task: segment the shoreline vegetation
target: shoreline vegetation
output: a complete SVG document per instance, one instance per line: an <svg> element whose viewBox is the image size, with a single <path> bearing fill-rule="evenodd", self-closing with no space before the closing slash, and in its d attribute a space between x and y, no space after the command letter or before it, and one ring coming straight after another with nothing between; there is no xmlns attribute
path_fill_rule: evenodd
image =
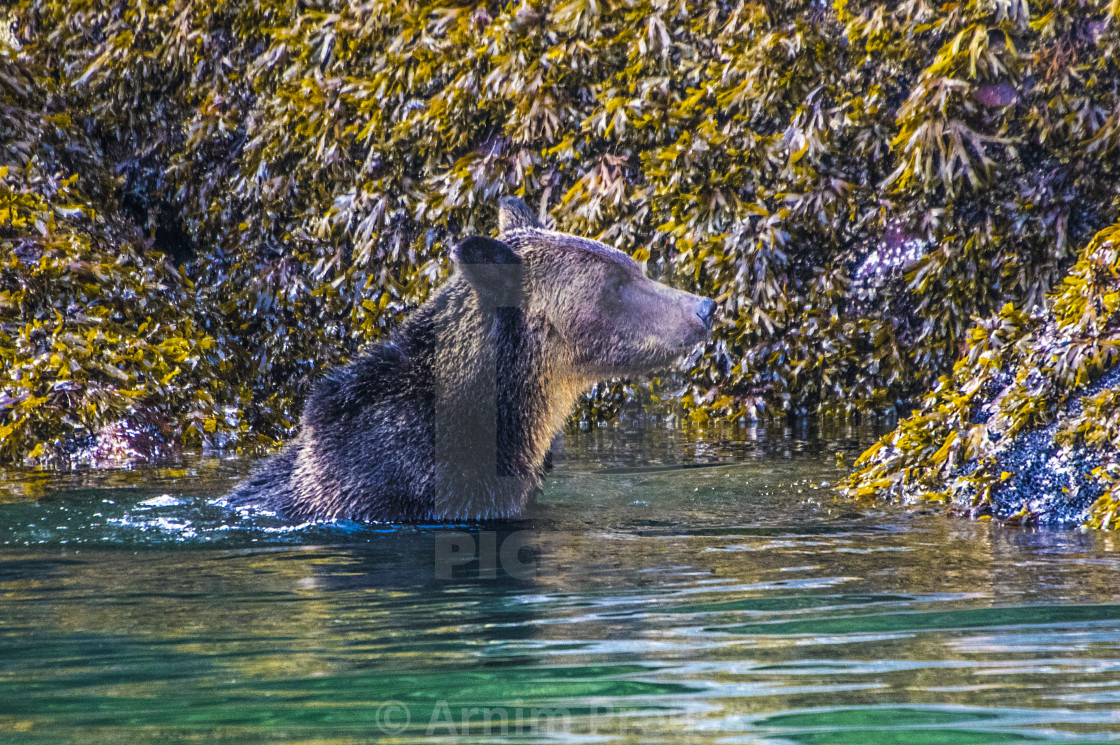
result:
<svg viewBox="0 0 1120 745"><path fill-rule="evenodd" d="M450 272L449 249L465 234L494 232L498 198L517 193L564 231L596 237L646 261L653 277L719 302L717 337L678 379L654 380L652 389L699 421L808 416L840 420L900 414L900 427L862 457L845 491L862 497L945 501L980 518L1120 528L1120 430L1114 369L1120 332L1120 5L1115 0L950 2L593 2L446 4L402 1L172 0L166 3L16 0L0 33L0 461L55 466L195 448L256 450L290 436L311 381L388 332ZM580 416L608 417L643 387L617 381L598 386Z"/></svg>
<svg viewBox="0 0 1120 745"><path fill-rule="evenodd" d="M951 375L944 376L907 419L863 454L842 490L852 496L892 497L908 502L944 502L972 516L1019 524L1084 525L1108 529L1120 529L1120 369L1115 365L1120 351L1120 229L1120 222L1100 232L1042 309L1026 313L1009 303L997 314L978 323L968 334L966 349Z"/></svg>

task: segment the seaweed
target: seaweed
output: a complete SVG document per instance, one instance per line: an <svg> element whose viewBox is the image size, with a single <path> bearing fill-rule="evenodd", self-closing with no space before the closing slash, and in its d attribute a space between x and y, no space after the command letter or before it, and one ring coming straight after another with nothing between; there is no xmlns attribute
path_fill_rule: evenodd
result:
<svg viewBox="0 0 1120 745"><path fill-rule="evenodd" d="M263 447L289 436L314 377L387 333L450 272L449 247L468 233L493 231L499 197L520 194L563 230L601 238L645 261L652 275L719 301L721 317L714 342L681 375L653 381L653 391L697 420L784 417L889 418L931 389L956 411L945 382L965 348L981 380L995 380L978 351L1028 326L1091 237L1116 219L1120 100L1118 9L1114 2L885 3L873 0L754 2L543 2L451 4L408 0L172 0L168 2L17 0L0 78L1 216L0 459L35 463L68 462L107 426L127 419L184 447ZM973 458L961 419L931 418L931 435L912 430L914 464L939 451L955 465ZM576 416L606 418L650 386L606 380ZM116 324L94 348L86 337L101 327L99 312Z"/></svg>
<svg viewBox="0 0 1120 745"><path fill-rule="evenodd" d="M1015 523L1086 524L1100 528L1119 528L1120 484L1120 367L1120 221L1099 232L1082 252L1074 268L1049 297L1048 307L1028 314L1009 304L998 314L976 324L969 334L966 349L951 375L943 377L910 416L863 454L843 489L848 495L916 501L947 501L975 516L990 516Z"/></svg>

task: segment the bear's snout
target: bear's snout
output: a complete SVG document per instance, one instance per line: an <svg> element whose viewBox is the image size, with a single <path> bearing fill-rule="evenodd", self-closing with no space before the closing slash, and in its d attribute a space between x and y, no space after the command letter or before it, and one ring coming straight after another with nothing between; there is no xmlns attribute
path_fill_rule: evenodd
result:
<svg viewBox="0 0 1120 745"><path fill-rule="evenodd" d="M683 302L678 306L682 312L685 327L684 333L679 340L685 348L690 348L698 344L705 343L711 339L717 313L717 306L713 300L688 293L682 293Z"/></svg>
<svg viewBox="0 0 1120 745"><path fill-rule="evenodd" d="M716 304L710 299L701 297L696 314L707 329L711 330L714 324L716 309Z"/></svg>

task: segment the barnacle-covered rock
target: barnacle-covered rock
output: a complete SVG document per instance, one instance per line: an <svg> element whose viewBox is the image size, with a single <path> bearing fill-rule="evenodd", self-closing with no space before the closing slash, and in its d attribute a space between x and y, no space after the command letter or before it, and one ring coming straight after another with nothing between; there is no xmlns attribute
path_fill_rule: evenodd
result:
<svg viewBox="0 0 1120 745"><path fill-rule="evenodd" d="M1086 248L1071 273L1051 295L1048 311L1027 315L1008 305L997 315L978 323L969 334L968 348L950 378L945 376L910 417L863 455L844 489L851 495L900 498L905 501L947 500L957 509L978 517L990 516L1007 522L1120 527L1120 318L1120 222L1100 232Z"/></svg>

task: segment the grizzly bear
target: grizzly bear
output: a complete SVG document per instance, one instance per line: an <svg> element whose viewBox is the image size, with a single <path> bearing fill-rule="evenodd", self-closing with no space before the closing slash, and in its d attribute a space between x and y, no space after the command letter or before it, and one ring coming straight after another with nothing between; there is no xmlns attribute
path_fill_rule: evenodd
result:
<svg viewBox="0 0 1120 745"><path fill-rule="evenodd" d="M551 441L564 424L580 394L602 378L646 373L663 367L710 336L715 303L646 278L639 264L623 252L599 242L545 229L522 200L508 197L500 202L498 239L471 236L454 249L455 274L386 340L319 381L308 398L298 434L288 447L249 476L228 498L231 505L255 505L296 521L344 518L365 521L479 520L516 517L540 485Z"/></svg>

